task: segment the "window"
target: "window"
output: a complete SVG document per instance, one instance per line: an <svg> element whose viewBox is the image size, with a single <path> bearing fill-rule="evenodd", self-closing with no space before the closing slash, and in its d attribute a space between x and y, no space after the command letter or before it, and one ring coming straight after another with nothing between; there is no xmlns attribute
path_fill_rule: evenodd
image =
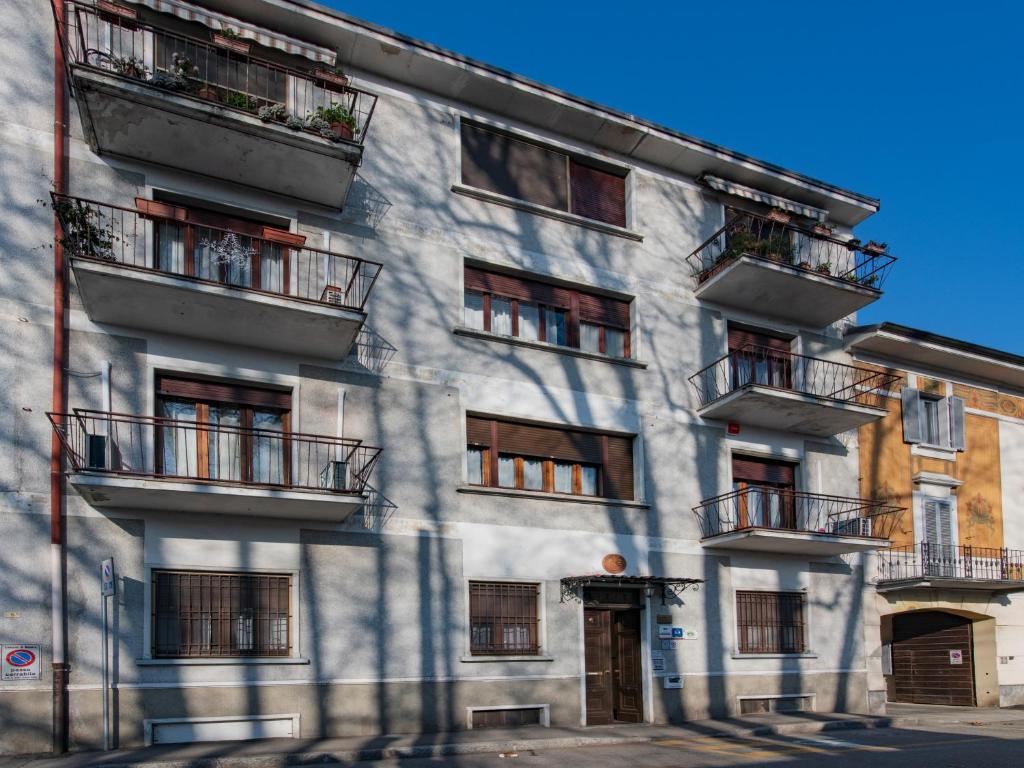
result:
<svg viewBox="0 0 1024 768"><path fill-rule="evenodd" d="M630 302L587 293L507 274L465 266L464 322L467 327L492 333L576 348L589 352L624 358L630 358Z"/></svg>
<svg viewBox="0 0 1024 768"><path fill-rule="evenodd" d="M633 500L633 438L629 437L530 425L471 416L467 420L467 456L470 484L522 490Z"/></svg>
<svg viewBox="0 0 1024 768"><path fill-rule="evenodd" d="M735 497L735 510L730 510L737 528L751 528L795 529L797 525L796 507L794 493L796 464L759 457L733 455L732 460L733 489L738 492Z"/></svg>
<svg viewBox="0 0 1024 768"><path fill-rule="evenodd" d="M966 446L965 421L965 404L963 399L957 396L942 397L924 392L918 389L904 387L901 393L904 441L947 450L964 451Z"/></svg>
<svg viewBox="0 0 1024 768"><path fill-rule="evenodd" d="M461 129L461 163L463 184L538 205L567 212L620 227L626 227L626 202L625 173L621 170L599 167L598 163L491 129L463 122Z"/></svg>
<svg viewBox="0 0 1024 768"><path fill-rule="evenodd" d="M539 653L538 609L539 585L531 584L472 581L469 586L470 632L470 645L471 655L535 655Z"/></svg>
<svg viewBox="0 0 1024 768"><path fill-rule="evenodd" d="M756 384L784 389L792 388L791 340L785 338L764 333L751 331L730 325L728 332L728 348L733 389L752 384Z"/></svg>
<svg viewBox="0 0 1024 768"><path fill-rule="evenodd" d="M748 591L736 591L738 643L739 653L802 653L806 650L805 631L805 606L806 598L804 593Z"/></svg>
<svg viewBox="0 0 1024 768"><path fill-rule="evenodd" d="M153 657L189 657L286 656L290 654L290 606L291 578L285 575L240 574L170 571L155 571L153 586Z"/></svg>
<svg viewBox="0 0 1024 768"><path fill-rule="evenodd" d="M167 476L273 485L288 485L291 477L289 440L291 395L285 392L211 381L192 380L160 375L157 381L158 415L157 431L158 451L158 473Z"/></svg>

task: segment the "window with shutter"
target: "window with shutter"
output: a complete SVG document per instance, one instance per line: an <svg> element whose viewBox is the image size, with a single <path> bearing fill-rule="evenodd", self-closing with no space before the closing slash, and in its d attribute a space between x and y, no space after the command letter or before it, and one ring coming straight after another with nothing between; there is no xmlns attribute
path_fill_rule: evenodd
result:
<svg viewBox="0 0 1024 768"><path fill-rule="evenodd" d="M924 416L920 390L907 387L904 387L901 392L904 441L910 443L921 443L924 439Z"/></svg>
<svg viewBox="0 0 1024 768"><path fill-rule="evenodd" d="M624 173L597 167L593 162L498 130L463 122L461 126L461 181L465 185L620 227L626 227L626 177Z"/></svg>
<svg viewBox="0 0 1024 768"><path fill-rule="evenodd" d="M633 437L612 435L469 416L467 420L467 461L469 468L469 483L477 485L632 500L635 494L633 475Z"/></svg>
<svg viewBox="0 0 1024 768"><path fill-rule="evenodd" d="M631 307L629 301L568 288L537 280L466 265L464 269L464 320L466 327L521 339L571 347L609 356L627 358L631 357Z"/></svg>
<svg viewBox="0 0 1024 768"><path fill-rule="evenodd" d="M965 402L963 398L956 396L947 397L950 413L950 433L951 447L958 451L964 451L966 447L965 412Z"/></svg>

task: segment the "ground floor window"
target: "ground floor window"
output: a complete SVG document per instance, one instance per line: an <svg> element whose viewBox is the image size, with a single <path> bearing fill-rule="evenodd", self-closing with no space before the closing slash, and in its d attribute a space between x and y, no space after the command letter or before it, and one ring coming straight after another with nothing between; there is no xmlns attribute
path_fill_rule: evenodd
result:
<svg viewBox="0 0 1024 768"><path fill-rule="evenodd" d="M755 591L737 591L736 596L738 643L740 653L802 653L806 650L805 629L805 609L806 597L803 593Z"/></svg>
<svg viewBox="0 0 1024 768"><path fill-rule="evenodd" d="M472 655L534 655L539 653L539 625L538 610L539 584L472 581L469 586L470 624L471 629L470 648Z"/></svg>
<svg viewBox="0 0 1024 768"><path fill-rule="evenodd" d="M286 575L165 571L155 571L153 577L153 657L203 657L286 656L290 654L290 611L291 577Z"/></svg>

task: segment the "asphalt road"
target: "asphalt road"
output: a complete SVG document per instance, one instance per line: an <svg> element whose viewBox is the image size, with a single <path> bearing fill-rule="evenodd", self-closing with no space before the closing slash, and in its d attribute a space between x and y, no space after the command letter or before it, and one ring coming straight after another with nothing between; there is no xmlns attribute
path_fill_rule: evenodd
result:
<svg viewBox="0 0 1024 768"><path fill-rule="evenodd" d="M935 727L895 728L872 730L855 730L791 736L665 740L651 743L608 747L583 747L575 749L521 752L516 755L477 755L431 759L411 759L360 764L380 767L423 768L440 765L467 768L540 768L550 766L560 768L722 768L729 766L829 767L866 766L873 768L971 768L1024 766L1024 721L980 725L963 725Z"/></svg>

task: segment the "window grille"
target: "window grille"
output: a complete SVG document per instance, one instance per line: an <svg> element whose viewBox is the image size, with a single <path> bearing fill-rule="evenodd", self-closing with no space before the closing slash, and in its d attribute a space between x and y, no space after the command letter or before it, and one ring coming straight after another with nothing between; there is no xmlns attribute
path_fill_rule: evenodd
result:
<svg viewBox="0 0 1024 768"><path fill-rule="evenodd" d="M737 591L737 624L739 636L739 652L744 653L801 653L806 650L805 637L805 595L800 593L750 591Z"/></svg>
<svg viewBox="0 0 1024 768"><path fill-rule="evenodd" d="M471 655L534 655L539 652L538 611L538 584L479 582L470 582L470 593Z"/></svg>

